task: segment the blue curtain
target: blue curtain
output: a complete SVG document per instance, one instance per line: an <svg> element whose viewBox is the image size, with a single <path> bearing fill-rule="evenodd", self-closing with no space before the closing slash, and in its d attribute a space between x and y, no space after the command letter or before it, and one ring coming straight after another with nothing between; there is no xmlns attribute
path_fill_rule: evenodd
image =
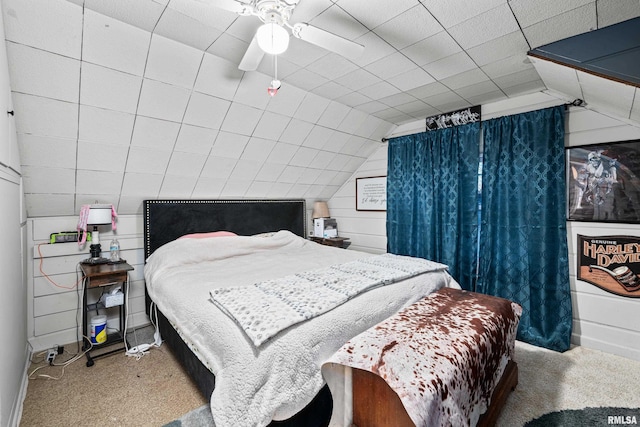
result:
<svg viewBox="0 0 640 427"><path fill-rule="evenodd" d="M477 236L478 218L477 212L479 143L479 122L467 125L395 138L389 140L387 184L387 229L388 251L395 254L415 256L437 261L449 265L449 271L465 290L473 290L476 273Z"/></svg>
<svg viewBox="0 0 640 427"><path fill-rule="evenodd" d="M569 279L566 223L564 125L564 108L560 106L491 120L483 123L484 138L479 272L477 291L510 299L522 305L523 311L517 339L536 345L559 351L567 350L570 344L572 314Z"/></svg>

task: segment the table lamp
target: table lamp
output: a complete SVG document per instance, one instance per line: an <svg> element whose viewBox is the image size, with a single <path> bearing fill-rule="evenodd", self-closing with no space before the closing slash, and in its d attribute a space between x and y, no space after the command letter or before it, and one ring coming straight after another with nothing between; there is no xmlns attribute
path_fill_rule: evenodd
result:
<svg viewBox="0 0 640 427"><path fill-rule="evenodd" d="M101 256L101 249L98 226L102 226L107 225L111 226L112 222L112 205L108 204L91 204L86 224L93 227L91 236L90 255L91 257L83 261L83 263L94 264L99 264L106 263L110 260Z"/></svg>

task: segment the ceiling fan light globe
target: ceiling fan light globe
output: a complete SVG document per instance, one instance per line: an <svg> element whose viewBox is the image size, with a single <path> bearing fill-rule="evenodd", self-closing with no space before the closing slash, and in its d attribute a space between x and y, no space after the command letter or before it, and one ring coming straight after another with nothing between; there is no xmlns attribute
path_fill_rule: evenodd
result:
<svg viewBox="0 0 640 427"><path fill-rule="evenodd" d="M258 28L256 35L259 46L264 52L275 55L285 52L288 47L289 41L289 34L283 27L275 23L267 23Z"/></svg>

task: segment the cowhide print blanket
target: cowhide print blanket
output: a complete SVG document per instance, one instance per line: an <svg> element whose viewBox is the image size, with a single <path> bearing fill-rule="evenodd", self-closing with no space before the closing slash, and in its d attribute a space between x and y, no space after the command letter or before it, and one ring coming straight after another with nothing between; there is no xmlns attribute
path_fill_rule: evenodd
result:
<svg viewBox="0 0 640 427"><path fill-rule="evenodd" d="M505 299L451 288L443 288L409 306L391 317L350 340L326 362L338 364L369 371L383 378L399 396L409 416L417 426L462 426L475 425L482 413L486 411L492 393L514 351L514 343L522 308L517 304Z"/></svg>

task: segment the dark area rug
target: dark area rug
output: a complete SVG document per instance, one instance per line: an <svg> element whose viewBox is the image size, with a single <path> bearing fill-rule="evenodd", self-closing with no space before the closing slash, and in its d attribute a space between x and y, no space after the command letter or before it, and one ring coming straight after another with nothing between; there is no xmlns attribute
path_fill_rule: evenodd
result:
<svg viewBox="0 0 640 427"><path fill-rule="evenodd" d="M209 405L204 405L186 414L180 418L169 423L162 427L213 427L214 425Z"/></svg>
<svg viewBox="0 0 640 427"><path fill-rule="evenodd" d="M557 427L564 426L569 427L582 426L589 427L619 425L637 425L640 420L640 408L598 407L590 407L578 410L564 410L548 413L538 418L526 423L524 427Z"/></svg>

